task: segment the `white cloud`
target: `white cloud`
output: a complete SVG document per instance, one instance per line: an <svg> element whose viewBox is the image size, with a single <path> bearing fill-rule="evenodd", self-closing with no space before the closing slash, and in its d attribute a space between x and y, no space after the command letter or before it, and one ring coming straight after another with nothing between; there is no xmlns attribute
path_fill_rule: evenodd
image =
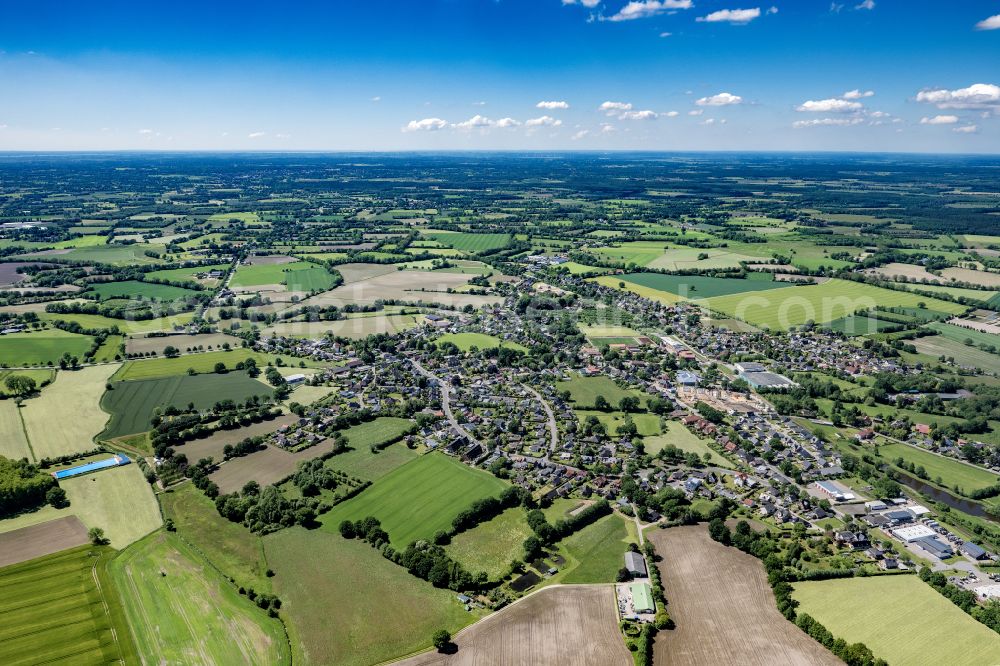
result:
<svg viewBox="0 0 1000 666"><path fill-rule="evenodd" d="M759 17L761 13L760 7L750 9L726 9L713 12L703 17L699 17L695 20L699 22L726 22L738 25L744 25ZM771 13L769 9L768 13Z"/></svg>
<svg viewBox="0 0 1000 666"><path fill-rule="evenodd" d="M711 96L700 98L695 103L700 106L724 106L741 104L743 100L742 97L726 92L721 92L721 93Z"/></svg>
<svg viewBox="0 0 1000 666"><path fill-rule="evenodd" d="M860 117L852 117L850 118L829 118L813 119L794 122L792 126L797 129L819 126L849 126L861 124L865 120Z"/></svg>
<svg viewBox="0 0 1000 666"><path fill-rule="evenodd" d="M860 10L872 10L875 8L875 4L874 0L863 0L861 3L855 6L855 9Z"/></svg>
<svg viewBox="0 0 1000 666"><path fill-rule="evenodd" d="M467 130L490 127L494 125L493 121L487 117L478 114L467 120L456 124L455 127L459 129Z"/></svg>
<svg viewBox="0 0 1000 666"><path fill-rule="evenodd" d="M845 4L839 4L835 2L831 2L830 9L829 11L832 13L839 13L843 8Z"/></svg>
<svg viewBox="0 0 1000 666"><path fill-rule="evenodd" d="M704 109L696 109L688 112L689 117L690 116L700 116L704 113Z"/></svg>
<svg viewBox="0 0 1000 666"><path fill-rule="evenodd" d="M255 138L259 138L265 136L266 136L266 132L260 131L256 131L248 134L248 138L254 139Z"/></svg>
<svg viewBox="0 0 1000 666"><path fill-rule="evenodd" d="M487 105L487 102L483 101L478 101L473 103L473 106L483 106Z"/></svg>
<svg viewBox="0 0 1000 666"><path fill-rule="evenodd" d="M1000 86L992 84L977 83L965 88L953 90L941 89L934 89L921 91L917 94L916 101L934 104L941 109L1000 109Z"/></svg>
<svg viewBox="0 0 1000 666"><path fill-rule="evenodd" d="M855 100L874 96L874 91L862 91L858 89L856 89L849 91L845 92L842 96L843 99L850 100Z"/></svg>
<svg viewBox="0 0 1000 666"><path fill-rule="evenodd" d="M660 38L664 38L671 37L673 33L669 32L661 32L659 36Z"/></svg>
<svg viewBox="0 0 1000 666"><path fill-rule="evenodd" d="M657 118L658 114L651 110L639 110L637 111L627 111L617 116L621 119L626 120L652 120Z"/></svg>
<svg viewBox="0 0 1000 666"><path fill-rule="evenodd" d="M286 139L291 138L291 135L287 133L278 133L274 136L278 139Z"/></svg>
<svg viewBox="0 0 1000 666"><path fill-rule="evenodd" d="M138 132L141 135L149 135L153 134L153 130L151 129L139 129Z"/></svg>
<svg viewBox="0 0 1000 666"><path fill-rule="evenodd" d="M551 126L556 127L562 125L562 120L555 119L547 115L538 118L530 119L525 122L525 127Z"/></svg>
<svg viewBox="0 0 1000 666"><path fill-rule="evenodd" d="M436 131L444 128L449 124L445 120L438 118L426 118L419 120L412 120L401 130L405 132L426 131Z"/></svg>
<svg viewBox="0 0 1000 666"><path fill-rule="evenodd" d="M375 96L371 98L371 101L376 103L381 101L381 96Z"/></svg>
<svg viewBox="0 0 1000 666"><path fill-rule="evenodd" d="M607 19L614 22L634 20L658 15L668 11L682 9L690 9L693 5L692 0L632 0L622 7L618 12Z"/></svg>
<svg viewBox="0 0 1000 666"><path fill-rule="evenodd" d="M496 126L500 128L506 128L517 127L522 123L514 119L509 117L504 118L500 119L496 122Z"/></svg>
<svg viewBox="0 0 1000 666"><path fill-rule="evenodd" d="M959 122L959 118L954 115L938 115L933 117L925 117L920 120L920 124L932 125L955 124Z"/></svg>
<svg viewBox="0 0 1000 666"><path fill-rule="evenodd" d="M9 128L8 127L8 125L6 124L0 124L0 130Z"/></svg>
<svg viewBox="0 0 1000 666"><path fill-rule="evenodd" d="M991 16L977 23L975 27L978 30L987 31L1000 29L1000 14Z"/></svg>
<svg viewBox="0 0 1000 666"><path fill-rule="evenodd" d="M599 110L608 114L609 115L615 115L622 112L631 110L633 107L632 103L605 101L599 106Z"/></svg>
<svg viewBox="0 0 1000 666"><path fill-rule="evenodd" d="M572 5L579 4L583 6L583 7L592 8L596 7L603 0L562 0L562 5Z"/></svg>
<svg viewBox="0 0 1000 666"><path fill-rule="evenodd" d="M951 130L957 133L978 133L978 125L966 125L968 126L956 127Z"/></svg>
<svg viewBox="0 0 1000 666"><path fill-rule="evenodd" d="M808 100L795 109L800 112L839 113L846 113L860 111L863 107L862 103L842 99L833 98L821 100Z"/></svg>
<svg viewBox="0 0 1000 666"><path fill-rule="evenodd" d="M777 14L779 11L777 7L775 6L771 6L766 12L766 14L770 15Z"/></svg>
<svg viewBox="0 0 1000 666"><path fill-rule="evenodd" d="M580 130L574 134L571 138L572 140L577 141L584 138L590 134L590 130Z"/></svg>
<svg viewBox="0 0 1000 666"><path fill-rule="evenodd" d="M666 116L671 118L676 117L680 114L678 111L673 110L663 114Z"/></svg>
<svg viewBox="0 0 1000 666"><path fill-rule="evenodd" d="M541 101L536 104L536 108L551 110L562 110L569 109L570 105L564 101Z"/></svg>

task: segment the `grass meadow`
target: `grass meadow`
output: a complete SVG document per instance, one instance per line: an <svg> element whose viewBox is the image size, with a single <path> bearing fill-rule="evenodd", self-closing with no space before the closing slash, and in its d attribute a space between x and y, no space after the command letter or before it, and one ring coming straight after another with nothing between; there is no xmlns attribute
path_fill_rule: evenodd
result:
<svg viewBox="0 0 1000 666"><path fill-rule="evenodd" d="M559 542L559 551L567 560L567 564L563 566L564 574L558 582L568 584L615 583L617 572L624 566L623 557L628 545L632 541L623 518L613 514L604 517Z"/></svg>
<svg viewBox="0 0 1000 666"><path fill-rule="evenodd" d="M193 370L197 373L213 373L216 364L221 362L230 370L234 369L239 362L252 358L261 369L273 358L265 354L244 348L235 348L228 351L219 351L185 355L174 358L163 357L125 362L113 379L117 381L126 381L167 377L187 374L189 369Z"/></svg>
<svg viewBox="0 0 1000 666"><path fill-rule="evenodd" d="M439 453L430 453L403 465L385 475L373 485L355 497L338 505L320 518L324 530L336 533L339 525L344 520L357 520L369 516L378 517L389 536L394 547L402 548L414 540L431 538L439 530L448 530L455 516L478 499L498 495L507 486L505 482L483 471L470 468L459 461Z"/></svg>
<svg viewBox="0 0 1000 666"><path fill-rule="evenodd" d="M985 488L1000 482L1000 476L985 469L967 464L904 444L889 444L878 447L879 455L887 461L893 461L901 457L908 463L924 467L931 480L940 477L945 485L952 488L959 487L966 492Z"/></svg>
<svg viewBox="0 0 1000 666"><path fill-rule="evenodd" d="M527 353L528 350L521 344L514 342L506 342L495 336L479 333L464 332L462 333L450 333L443 335L436 340L437 344L451 343L458 347L461 351L465 352L469 351L474 347L483 350L504 347Z"/></svg>
<svg viewBox="0 0 1000 666"><path fill-rule="evenodd" d="M484 234L457 232L452 233L430 232L423 235L447 246L461 251L475 254L481 252L507 247L511 241L511 236L507 234Z"/></svg>
<svg viewBox="0 0 1000 666"><path fill-rule="evenodd" d="M123 549L159 527L162 523L161 515L153 491L136 463L59 481L60 485L66 492L71 505L60 512L76 514L88 528L97 527L103 529L112 546L117 549Z"/></svg>
<svg viewBox="0 0 1000 666"><path fill-rule="evenodd" d="M93 341L92 337L52 328L37 332L13 333L0 336L0 364L8 366L44 365L48 363L57 363L65 352L82 359L85 353L91 348Z"/></svg>
<svg viewBox="0 0 1000 666"><path fill-rule="evenodd" d="M965 666L985 666L1000 663L1000 636L969 616L916 576L878 576L795 583L793 597L800 602L799 612L808 613L838 637L850 642L864 642L876 656L896 664L961 663ZM891 631L886 627L887 618L892 620Z"/></svg>
<svg viewBox="0 0 1000 666"><path fill-rule="evenodd" d="M491 580L497 580L506 572L511 561L522 559L524 555L523 542L533 533L527 523L525 511L519 506L507 510L498 516L454 537L446 549L449 556L461 564L470 572L485 571Z"/></svg>
<svg viewBox="0 0 1000 666"><path fill-rule="evenodd" d="M98 283L91 286L88 291L98 295L100 299L115 298L130 298L141 297L146 299L163 301L180 299L196 294L194 290L168 285L130 280L114 282Z"/></svg>
<svg viewBox="0 0 1000 666"><path fill-rule="evenodd" d="M109 571L118 589L142 660L146 663L200 663L238 666L244 664L290 664L290 649L280 622L268 616L243 595L196 551L173 533L158 531L129 547L110 563Z"/></svg>
<svg viewBox="0 0 1000 666"><path fill-rule="evenodd" d="M640 397L640 404L645 403L644 396L639 390L629 390L619 387L611 378L604 376L595 376L591 377L577 376L568 381L558 383L557 388L560 392L569 391L571 400L577 409L584 409L593 408L597 397L602 396L615 408L623 397Z"/></svg>

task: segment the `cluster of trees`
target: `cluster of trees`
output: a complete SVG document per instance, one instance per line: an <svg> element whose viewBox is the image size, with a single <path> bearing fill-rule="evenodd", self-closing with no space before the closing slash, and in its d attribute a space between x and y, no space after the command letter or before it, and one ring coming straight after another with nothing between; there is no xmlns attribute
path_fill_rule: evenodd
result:
<svg viewBox="0 0 1000 666"><path fill-rule="evenodd" d="M302 493L306 497L313 497L319 495L322 490L332 490L336 488L339 482L336 473L331 469L325 466L322 458L298 462L298 467L292 478L292 482Z"/></svg>
<svg viewBox="0 0 1000 666"><path fill-rule="evenodd" d="M241 523L256 533L269 533L285 527L296 525L310 526L314 523L319 504L315 498L306 498L293 500L286 498L276 486L270 485L263 488L255 481L249 481L239 492L219 495L214 501L219 514L231 521Z"/></svg>
<svg viewBox="0 0 1000 666"><path fill-rule="evenodd" d="M612 509L609 503L602 499L584 509L574 516L558 520L554 525L549 523L545 517L543 512L537 509L530 510L527 514L527 522L534 533L524 541L525 561L535 560L541 553L544 547L550 545L591 524L600 518L611 513Z"/></svg>
<svg viewBox="0 0 1000 666"><path fill-rule="evenodd" d="M41 471L36 465L30 463L25 459L13 460L0 456L0 515L8 515L35 508L47 501L58 507L65 505L65 492L57 486L54 477Z"/></svg>
<svg viewBox="0 0 1000 666"><path fill-rule="evenodd" d="M405 550L398 551L391 546L388 533L382 528L379 520L370 516L354 522L345 520L338 527L342 537L349 539L358 538L367 542L387 559L406 568L411 574L428 581L437 587L459 590L469 590L478 588L486 583L485 573L474 577L458 563L449 558L441 546L423 541L417 541L409 544Z"/></svg>
<svg viewBox="0 0 1000 666"><path fill-rule="evenodd" d="M168 304L157 303L155 307L145 304L137 307L135 303L131 301L125 304L119 304L92 302L54 302L46 305L46 312L58 314L81 314L98 315L119 320L140 321L173 315L192 310L203 300L209 297L199 295L189 299L172 301Z"/></svg>
<svg viewBox="0 0 1000 666"><path fill-rule="evenodd" d="M488 497L476 501L468 508L461 511L453 520L451 534L440 532L433 537L436 544L443 545L453 536L473 528L479 524L490 520L499 515L507 509L520 505L527 507L534 506L534 501L529 492L517 486L510 486L503 491L499 497Z"/></svg>
<svg viewBox="0 0 1000 666"><path fill-rule="evenodd" d="M216 403L211 409L204 413L197 411L192 402L183 410L174 406L170 406L153 416L151 441L154 449L158 454L166 447L209 436L217 430L229 430L277 418L281 413L280 408L273 406L268 399L262 399L258 396L252 396L243 403L237 403L231 400L224 400Z"/></svg>

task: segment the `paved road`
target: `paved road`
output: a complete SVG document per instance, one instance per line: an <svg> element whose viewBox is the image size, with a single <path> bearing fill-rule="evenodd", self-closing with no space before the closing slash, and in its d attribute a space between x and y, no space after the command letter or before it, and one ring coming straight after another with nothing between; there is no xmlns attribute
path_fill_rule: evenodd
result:
<svg viewBox="0 0 1000 666"><path fill-rule="evenodd" d="M547 401L543 398L541 394L531 387L525 384L520 385L534 396L542 405L547 415L548 426L550 434L550 452L554 454L558 451L558 430L556 420L553 412Z"/></svg>
<svg viewBox="0 0 1000 666"><path fill-rule="evenodd" d="M410 361L418 372L429 379L437 381L440 387L442 406L446 416L452 427L458 434L468 439L470 442L479 444L483 447L484 451L488 449L487 445L476 438L463 427L461 425L454 416L450 404L450 396L452 388L449 383L442 380L432 373L427 370L414 359L410 359Z"/></svg>

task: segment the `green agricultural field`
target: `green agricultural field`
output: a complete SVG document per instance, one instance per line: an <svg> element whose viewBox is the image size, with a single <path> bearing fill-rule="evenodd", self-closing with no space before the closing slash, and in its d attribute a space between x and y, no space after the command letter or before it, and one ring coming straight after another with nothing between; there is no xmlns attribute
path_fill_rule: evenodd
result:
<svg viewBox="0 0 1000 666"><path fill-rule="evenodd" d="M644 298L658 302L664 305L673 305L684 299L674 294L655 289L620 279L623 276L609 275L603 275L595 278L589 278L589 280L598 284L615 289L628 291Z"/></svg>
<svg viewBox="0 0 1000 666"><path fill-rule="evenodd" d="M510 234L482 234L457 232L453 233L430 232L423 235L449 247L473 254L486 251L504 248L510 245L511 238Z"/></svg>
<svg viewBox="0 0 1000 666"><path fill-rule="evenodd" d="M293 663L308 665L337 664L341 666L362 666L389 661L430 647L432 632L442 628L454 633L477 619L479 614L466 612L450 590L436 588L386 559L364 542L344 539L338 534L292 527L264 537L267 560L275 573L273 580L275 592L283 601L281 613L287 623L294 652Z"/></svg>
<svg viewBox="0 0 1000 666"><path fill-rule="evenodd" d="M559 544L559 551L568 560L564 568L565 575L560 577L559 582L567 584L591 584L615 582L617 573L623 565L623 557L629 543L634 541L630 536L623 518L613 514L604 517L563 540Z"/></svg>
<svg viewBox="0 0 1000 666"><path fill-rule="evenodd" d="M933 295L940 294L947 294L954 297L962 297L985 303L989 302L999 294L994 290L984 290L943 285L905 284L900 284L905 290L916 292L926 292Z"/></svg>
<svg viewBox="0 0 1000 666"><path fill-rule="evenodd" d="M285 264L266 264L242 265L238 267L230 283L234 287L253 287L266 285L287 284L289 290L309 290L299 288L303 283L312 282L315 278L311 273L317 269L325 273L325 269L309 262L299 261ZM330 276L331 283L333 278Z"/></svg>
<svg viewBox="0 0 1000 666"><path fill-rule="evenodd" d="M520 507L514 507L505 511L497 517L470 530L457 535L446 548L447 554L470 572L486 572L491 580L496 580L505 574L512 560L521 560L524 555L523 545L526 538L533 534L527 523L525 511Z"/></svg>
<svg viewBox="0 0 1000 666"><path fill-rule="evenodd" d="M646 453L654 455L668 445L673 446L683 451L693 453L701 458L706 454L710 454L710 461L717 464L721 462L721 456L712 450L706 441L678 422L669 422L666 434L650 437L646 437L643 441Z"/></svg>
<svg viewBox="0 0 1000 666"><path fill-rule="evenodd" d="M252 587L258 591L268 593L272 592L271 579L266 574L267 568L261 539L239 524L230 521L219 515L212 500L189 483L175 487L160 495L164 516L173 520L177 532L182 538L193 546L226 576L234 578L237 586Z"/></svg>
<svg viewBox="0 0 1000 666"><path fill-rule="evenodd" d="M558 383L557 388L560 392L569 391L571 400L577 409L585 409L594 407L597 396L601 395L613 406L617 406L621 399L625 397L639 397L641 404L645 402L646 397L641 391L631 389L627 390L620 387L610 378L605 376L597 376L591 377L577 376L567 381Z"/></svg>
<svg viewBox="0 0 1000 666"><path fill-rule="evenodd" d="M7 377L14 375L29 377L35 381L37 387L41 388L44 383L53 381L57 373L52 369L44 368L42 369L34 369L0 370L0 395L11 395L5 384Z"/></svg>
<svg viewBox="0 0 1000 666"><path fill-rule="evenodd" d="M507 486L505 482L483 471L474 469L453 458L440 453L430 453L397 468L384 476L373 485L352 499L335 506L333 510L321 517L324 530L336 532L342 520L357 520L371 515L379 519L395 547L402 548L415 539L431 539L438 530L448 530L455 516L478 499L498 495Z"/></svg>
<svg viewBox="0 0 1000 666"><path fill-rule="evenodd" d="M126 619L105 568L114 551L106 547L82 546L52 555L0 569L0 663L11 665L62 663L87 666L117 663L139 663Z"/></svg>
<svg viewBox="0 0 1000 666"><path fill-rule="evenodd" d="M989 352L940 335L934 335L915 339L909 342L915 346L918 352L936 358L943 356L953 358L957 364L972 368L978 368L988 372L1000 373L1000 354Z"/></svg>
<svg viewBox="0 0 1000 666"><path fill-rule="evenodd" d="M939 477L946 486L953 488L958 487L967 492L988 487L1000 482L1000 476L985 469L967 464L904 444L890 444L878 447L879 455L885 460L891 462L901 457L908 463L924 467L931 479Z"/></svg>
<svg viewBox="0 0 1000 666"><path fill-rule="evenodd" d="M700 299L756 291L787 288L787 283L776 282L769 273L750 273L746 279L717 278L701 276L675 275L668 275L653 273L635 273L617 276L620 280L690 299Z"/></svg>
<svg viewBox="0 0 1000 666"><path fill-rule="evenodd" d="M290 649L280 622L269 617L227 580L198 553L173 533L160 531L145 538L127 549L111 562L109 569L118 589L141 656L145 663L200 663L241 665L254 663L290 664Z"/></svg>
<svg viewBox="0 0 1000 666"><path fill-rule="evenodd" d="M618 411L608 412L589 410L577 410L575 412L581 424L590 416L595 416L604 426L609 436L615 437L618 427L625 423L626 414ZM659 415L645 413L634 413L629 415L636 426L639 436L644 437L660 436L661 432Z"/></svg>
<svg viewBox="0 0 1000 666"><path fill-rule="evenodd" d="M47 329L42 331L26 333L12 333L0 336L0 364L5 366L44 365L50 363L57 363L64 353L69 353L82 361L84 354L89 351L93 343L93 337L72 333L58 329Z"/></svg>
<svg viewBox="0 0 1000 666"><path fill-rule="evenodd" d="M417 457L416 451L407 447L404 443L393 444L375 453L370 448L401 437L413 428L413 423L405 419L394 417L382 417L375 420L357 425L342 431L348 442L349 449L326 460L326 466L346 473L353 477L374 481Z"/></svg>
<svg viewBox="0 0 1000 666"><path fill-rule="evenodd" d="M312 264L304 268L296 268L285 273L284 281L288 290L293 291L321 291L329 289L333 286L336 277L321 266Z"/></svg>
<svg viewBox="0 0 1000 666"><path fill-rule="evenodd" d="M894 664L917 664L956 663L956 650L960 650L960 662L965 666L986 666L1000 663L1000 636L969 616L917 577L896 575L890 576L863 577L795 583L793 597L801 603L798 612L809 614L827 628L835 637L842 638L849 643L864 642L876 656ZM891 618L891 630L887 630L886 619Z"/></svg>
<svg viewBox="0 0 1000 666"><path fill-rule="evenodd" d="M105 393L101 400L101 408L112 416L100 439L112 439L149 430L155 409L173 406L183 409L190 403L194 403L196 409L206 409L223 400L244 401L252 396L269 397L273 391L264 383L249 377L246 373L237 371L223 374L179 375L147 380L137 380L113 382L113 389Z"/></svg>
<svg viewBox="0 0 1000 666"><path fill-rule="evenodd" d="M969 341L976 345L994 346L1000 349L1000 336L991 333L980 331L942 322L934 322L927 325L927 327L933 329L946 338L964 344Z"/></svg>
<svg viewBox="0 0 1000 666"><path fill-rule="evenodd" d="M193 290L168 285L130 280L115 282L99 283L91 286L89 291L98 295L99 299L116 298L132 298L139 297L164 301L184 298L198 293Z"/></svg>
<svg viewBox="0 0 1000 666"><path fill-rule="evenodd" d="M250 358L254 359L259 368L264 368L273 357L247 348L235 348L229 351L219 351L185 355L174 358L163 357L144 360L127 361L113 378L117 381L147 379L187 374L188 370L192 369L197 373L214 373L215 364L222 362L231 371L237 364Z"/></svg>
<svg viewBox="0 0 1000 666"><path fill-rule="evenodd" d="M19 408L14 400L0 400L0 456L12 459L26 458L31 461L35 460L28 442L19 412Z"/></svg>
<svg viewBox="0 0 1000 666"><path fill-rule="evenodd" d="M131 245L110 245L83 247L59 254L54 254L42 252L22 256L38 258L57 263L66 261L105 264L116 266L143 265L162 263L162 258L166 253L166 246L136 243ZM145 253L150 253L157 256L150 256Z"/></svg>
<svg viewBox="0 0 1000 666"><path fill-rule="evenodd" d="M760 292L737 294L708 298L698 302L713 310L745 321L756 326L766 326L775 330L782 330L812 321L818 324L824 324L849 315L855 312L880 306L889 307L917 307L921 303L932 309L956 314L965 310L964 306L906 292L891 290L839 279L833 279L818 285L794 286Z"/></svg>
<svg viewBox="0 0 1000 666"><path fill-rule="evenodd" d="M76 514L88 528L98 527L104 530L111 546L122 549L158 528L163 523L154 493L138 465L134 463L60 481L60 485L66 492L71 505L60 512Z"/></svg>
<svg viewBox="0 0 1000 666"><path fill-rule="evenodd" d="M519 343L504 341L497 337L480 333L449 333L442 336L435 341L439 344L452 343L462 351L466 352L475 347L482 350L504 347L527 353L528 349Z"/></svg>
<svg viewBox="0 0 1000 666"><path fill-rule="evenodd" d="M613 269L585 265L570 261L560 264L557 268L564 268L572 275L580 275L609 273Z"/></svg>
<svg viewBox="0 0 1000 666"><path fill-rule="evenodd" d="M72 323L77 323L85 329L111 329L116 327L125 334L142 334L151 332L170 331L179 326L183 326L191 322L194 317L194 312L181 313L176 315L145 320L125 320L106 317L101 315L83 314L67 314L42 312L38 314L40 321L64 321Z"/></svg>
<svg viewBox="0 0 1000 666"><path fill-rule="evenodd" d="M229 270L230 264L214 264L212 265L154 271L146 274L150 278L159 280L178 281L186 281L198 284L194 276L199 273L208 272L214 270Z"/></svg>
<svg viewBox="0 0 1000 666"><path fill-rule="evenodd" d="M824 325L824 328L828 328L834 332L842 333L848 336L857 336L874 334L890 328L898 327L899 323L879 318L876 316L861 315L851 315L837 319Z"/></svg>
<svg viewBox="0 0 1000 666"><path fill-rule="evenodd" d="M224 212L210 215L206 220L211 223L216 223L215 226L219 226L219 223L224 224L234 220L248 225L259 224L261 221L259 214L256 212Z"/></svg>

